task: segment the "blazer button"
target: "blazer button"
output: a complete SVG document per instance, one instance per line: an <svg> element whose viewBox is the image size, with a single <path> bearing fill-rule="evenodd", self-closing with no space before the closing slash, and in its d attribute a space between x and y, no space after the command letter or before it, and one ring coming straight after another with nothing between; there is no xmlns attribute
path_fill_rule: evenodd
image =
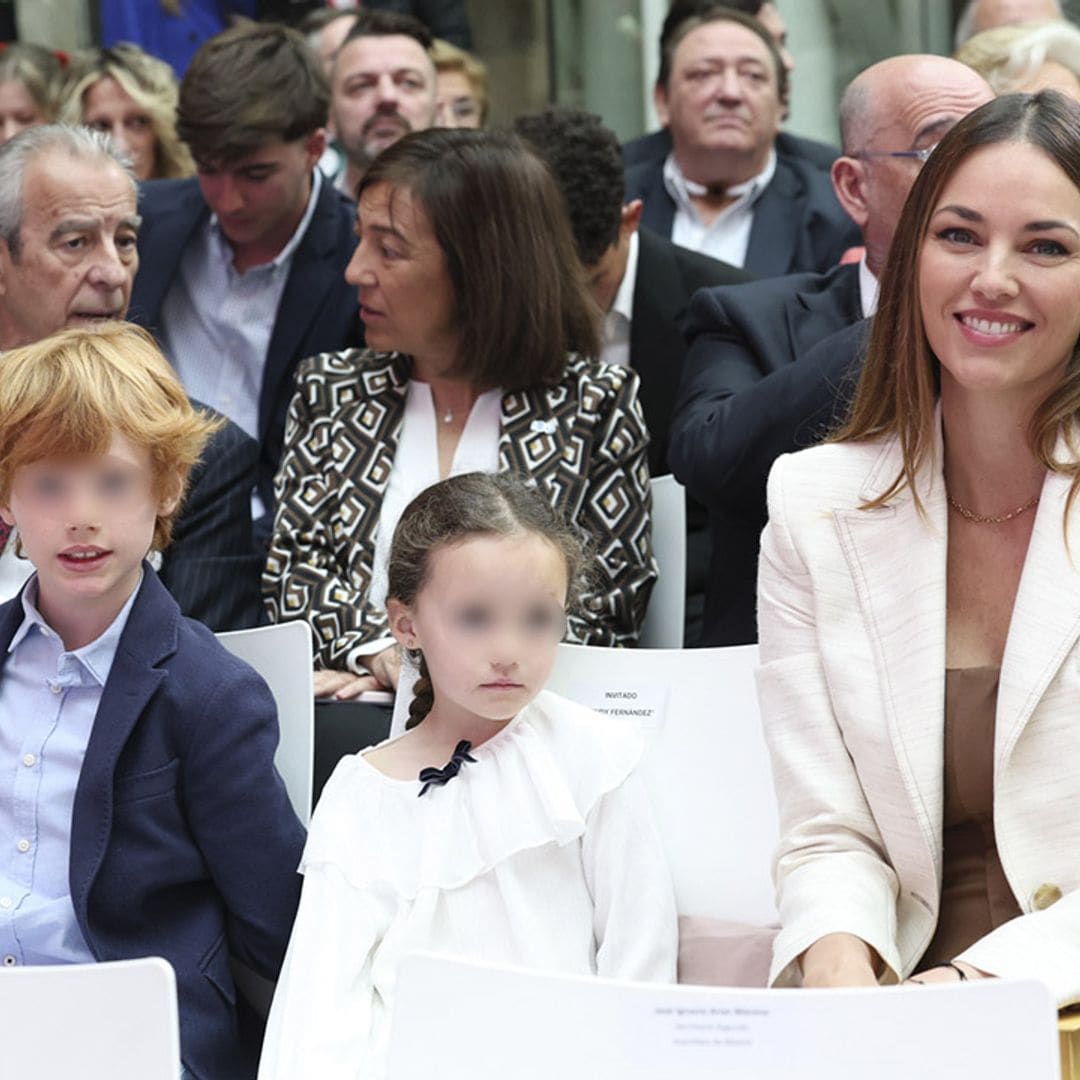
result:
<svg viewBox="0 0 1080 1080"><path fill-rule="evenodd" d="M1036 889L1032 895L1032 907L1036 910L1045 910L1061 899L1063 894L1061 890L1056 884L1044 883Z"/></svg>

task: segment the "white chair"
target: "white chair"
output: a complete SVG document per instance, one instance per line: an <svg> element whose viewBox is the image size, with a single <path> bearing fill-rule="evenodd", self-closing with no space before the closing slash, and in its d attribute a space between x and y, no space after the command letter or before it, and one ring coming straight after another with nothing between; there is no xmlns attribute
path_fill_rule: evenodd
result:
<svg viewBox="0 0 1080 1080"><path fill-rule="evenodd" d="M998 980L925 987L785 991L653 985L538 973L416 954L406 957L398 970L388 1052L386 1080L485 1080L510 1076L514 1080L589 1080L618 1077L622 1080L711 1080L716 1077L762 1080L890 1080L972 1078L983 1080L1060 1080L1056 1015L1048 990L1039 982Z"/></svg>
<svg viewBox="0 0 1080 1080"><path fill-rule="evenodd" d="M678 912L765 926L778 922L771 876L771 858L778 839L778 818L768 758L760 724L754 677L757 646L683 650L606 649L562 644L547 688L595 709L634 717L646 733L647 747L642 765L674 879Z"/></svg>
<svg viewBox="0 0 1080 1080"><path fill-rule="evenodd" d="M0 971L0 1076L14 1080L68 1080L177 1080L180 1070L180 1046L174 969L162 958L153 958L92 964L17 967Z"/></svg>
<svg viewBox="0 0 1080 1080"><path fill-rule="evenodd" d="M684 640L686 572L686 513L685 490L671 474L652 479L652 547L660 571L650 599L639 640L641 646L649 648L681 648Z"/></svg>
<svg viewBox="0 0 1080 1080"><path fill-rule="evenodd" d="M217 637L228 650L253 667L267 683L277 704L280 735L275 764L284 782L294 809L303 824L307 826L312 812L314 755L314 701L311 633L307 623L296 621L245 630L219 633Z"/></svg>

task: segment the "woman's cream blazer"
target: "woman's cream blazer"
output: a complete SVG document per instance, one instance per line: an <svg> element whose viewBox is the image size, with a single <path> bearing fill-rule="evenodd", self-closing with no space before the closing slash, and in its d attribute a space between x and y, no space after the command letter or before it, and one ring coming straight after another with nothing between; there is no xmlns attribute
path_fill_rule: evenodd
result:
<svg viewBox="0 0 1080 1080"><path fill-rule="evenodd" d="M771 472L759 574L760 700L781 813L781 840L774 867L782 929L776 941L771 979L780 986L799 982L798 956L822 935L839 930L857 935L875 948L888 966L881 981L893 982L910 974L933 936L939 908L942 848L947 512L938 441L933 464L919 478L923 515L907 489L879 510L860 510L860 505L888 488L901 469L896 439L819 446L778 460ZM957 957L994 975L1039 977L1063 1004L1080 998L1080 498L1070 511L1067 539L1063 527L1069 479L1050 473L1044 483L1004 653L997 706L994 763L994 821L1000 858L1023 915L998 928Z"/></svg>

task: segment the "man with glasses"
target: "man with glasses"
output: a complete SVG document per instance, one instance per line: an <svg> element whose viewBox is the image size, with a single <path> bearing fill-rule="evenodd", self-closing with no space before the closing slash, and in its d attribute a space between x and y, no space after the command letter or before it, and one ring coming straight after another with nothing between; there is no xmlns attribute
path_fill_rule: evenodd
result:
<svg viewBox="0 0 1080 1080"><path fill-rule="evenodd" d="M755 596L758 538L766 519L764 476L775 457L818 441L833 415L830 407L823 416L801 411L801 403L821 396L821 374L795 362L826 337L874 313L878 281L905 200L923 162L947 130L994 95L983 79L964 65L940 57L915 55L889 58L863 71L846 89L839 109L844 152L831 169L832 184L842 207L862 231L865 247L860 260L819 273L807 273L700 291L692 301L688 325L690 343L670 435L668 457L674 474L709 511L713 547L702 642L708 646L756 642ZM840 387L828 391L830 405Z"/></svg>

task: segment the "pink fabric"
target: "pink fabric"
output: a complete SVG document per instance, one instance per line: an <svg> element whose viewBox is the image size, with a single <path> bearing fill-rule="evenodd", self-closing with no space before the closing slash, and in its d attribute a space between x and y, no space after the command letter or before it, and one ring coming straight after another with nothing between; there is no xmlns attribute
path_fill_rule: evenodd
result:
<svg viewBox="0 0 1080 1080"><path fill-rule="evenodd" d="M762 927L749 924L700 916L679 916L678 982L688 984L759 988L767 987L773 941L780 927Z"/></svg>

